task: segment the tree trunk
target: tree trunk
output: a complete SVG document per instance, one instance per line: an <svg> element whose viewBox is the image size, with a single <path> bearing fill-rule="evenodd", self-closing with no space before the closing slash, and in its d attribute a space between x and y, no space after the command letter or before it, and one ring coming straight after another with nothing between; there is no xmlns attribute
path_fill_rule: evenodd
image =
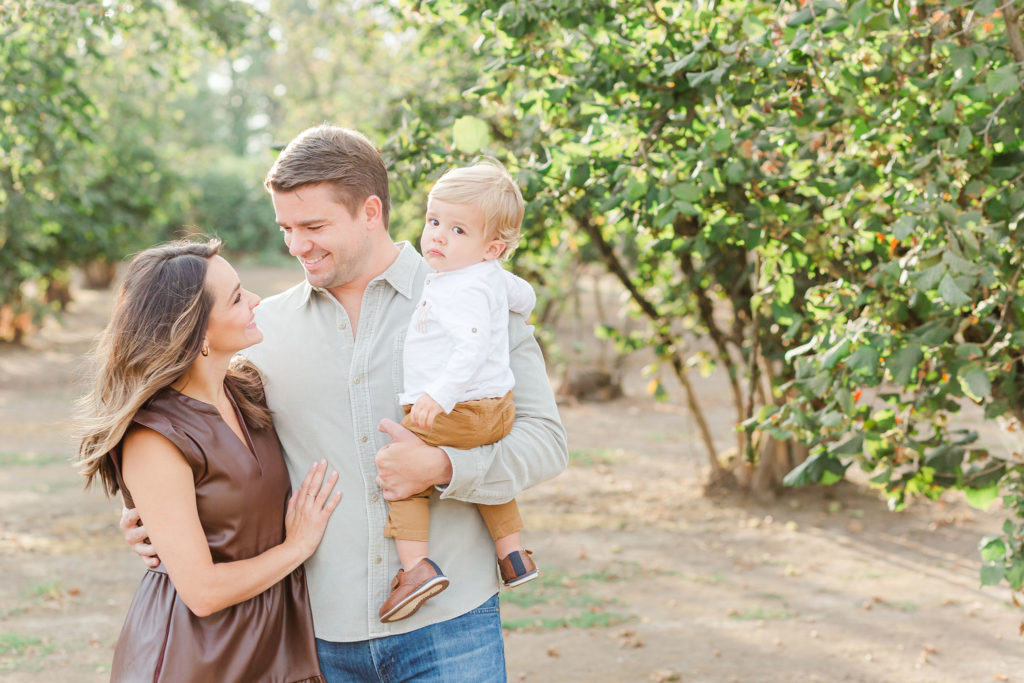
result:
<svg viewBox="0 0 1024 683"><path fill-rule="evenodd" d="M750 493L759 500L772 499L776 498L783 489L783 480L786 474L808 457L808 450L806 446L792 441L780 441L769 435L763 433L759 445L759 456L750 483Z"/></svg>
<svg viewBox="0 0 1024 683"><path fill-rule="evenodd" d="M81 270L84 278L83 286L89 289L109 289L116 277L117 263L104 258L98 258L81 266Z"/></svg>

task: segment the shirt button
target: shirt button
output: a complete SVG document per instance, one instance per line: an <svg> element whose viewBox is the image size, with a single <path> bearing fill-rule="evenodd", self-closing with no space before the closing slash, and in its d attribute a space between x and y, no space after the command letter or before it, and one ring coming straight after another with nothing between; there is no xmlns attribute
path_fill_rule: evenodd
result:
<svg viewBox="0 0 1024 683"><path fill-rule="evenodd" d="M375 559L375 561L377 564L381 564L382 562L382 558L381 556L377 556Z"/></svg>
<svg viewBox="0 0 1024 683"><path fill-rule="evenodd" d="M373 494L372 494L370 498L371 502L377 502L379 499L379 495L375 493Z"/></svg>
<svg viewBox="0 0 1024 683"><path fill-rule="evenodd" d="M368 441L368 437L367 435L363 435L362 437L361 435L360 441L364 443Z"/></svg>
<svg viewBox="0 0 1024 683"><path fill-rule="evenodd" d="M354 384L358 384L360 383L360 379L359 377L355 377L353 381Z"/></svg>
<svg viewBox="0 0 1024 683"><path fill-rule="evenodd" d="M345 322L341 322L337 325L339 330L343 330L347 329L347 323Z"/></svg>

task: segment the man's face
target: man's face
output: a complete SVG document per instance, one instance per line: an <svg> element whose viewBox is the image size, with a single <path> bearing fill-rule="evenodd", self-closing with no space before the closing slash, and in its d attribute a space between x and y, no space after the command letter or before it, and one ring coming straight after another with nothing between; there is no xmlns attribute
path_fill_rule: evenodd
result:
<svg viewBox="0 0 1024 683"><path fill-rule="evenodd" d="M353 214L335 198L332 188L327 183L301 187L291 191L271 191L277 221L280 226L290 253L302 264L307 279L311 285L328 289L348 284L360 276L370 261L372 248L367 217L358 210Z"/></svg>

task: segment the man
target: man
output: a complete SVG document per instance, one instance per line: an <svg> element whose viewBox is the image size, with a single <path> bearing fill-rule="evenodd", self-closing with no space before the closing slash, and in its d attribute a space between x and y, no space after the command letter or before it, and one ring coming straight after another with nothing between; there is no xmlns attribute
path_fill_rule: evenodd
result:
<svg viewBox="0 0 1024 683"><path fill-rule="evenodd" d="M466 451L429 447L392 420L402 417L397 397L402 387L402 340L429 268L409 243L395 244L388 234L389 194L387 172L380 154L365 137L354 131L325 125L303 131L279 156L265 179L286 244L305 269L305 282L264 301L256 313L265 341L245 352L263 374L267 396L293 481L297 483L313 461L324 457L339 474L343 498L318 550L306 565L320 663L328 681L373 680L503 681L505 668L493 544L474 503L505 503L525 488L559 474L567 464L567 447L540 351L522 317L510 317L510 362L515 378L516 419L511 433L498 443ZM400 565L393 543L382 535L389 501L403 498L432 486L440 493L432 500L431 551L451 579L451 587L404 621L381 624L377 614ZM144 538L144 526L126 531L126 539L137 544ZM129 513L121 522L126 529L136 521Z"/></svg>

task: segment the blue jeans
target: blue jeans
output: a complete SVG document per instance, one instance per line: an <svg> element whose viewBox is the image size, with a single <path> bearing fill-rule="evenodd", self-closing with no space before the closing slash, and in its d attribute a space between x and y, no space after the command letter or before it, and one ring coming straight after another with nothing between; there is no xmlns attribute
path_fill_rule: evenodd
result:
<svg viewBox="0 0 1024 683"><path fill-rule="evenodd" d="M384 683L396 683L401 681L471 683L504 683L506 679L503 637L500 618L498 596L494 595L478 608L456 618L407 633L363 641L339 643L317 639L316 644L321 669L328 683L346 683L352 681L378 681Z"/></svg>

